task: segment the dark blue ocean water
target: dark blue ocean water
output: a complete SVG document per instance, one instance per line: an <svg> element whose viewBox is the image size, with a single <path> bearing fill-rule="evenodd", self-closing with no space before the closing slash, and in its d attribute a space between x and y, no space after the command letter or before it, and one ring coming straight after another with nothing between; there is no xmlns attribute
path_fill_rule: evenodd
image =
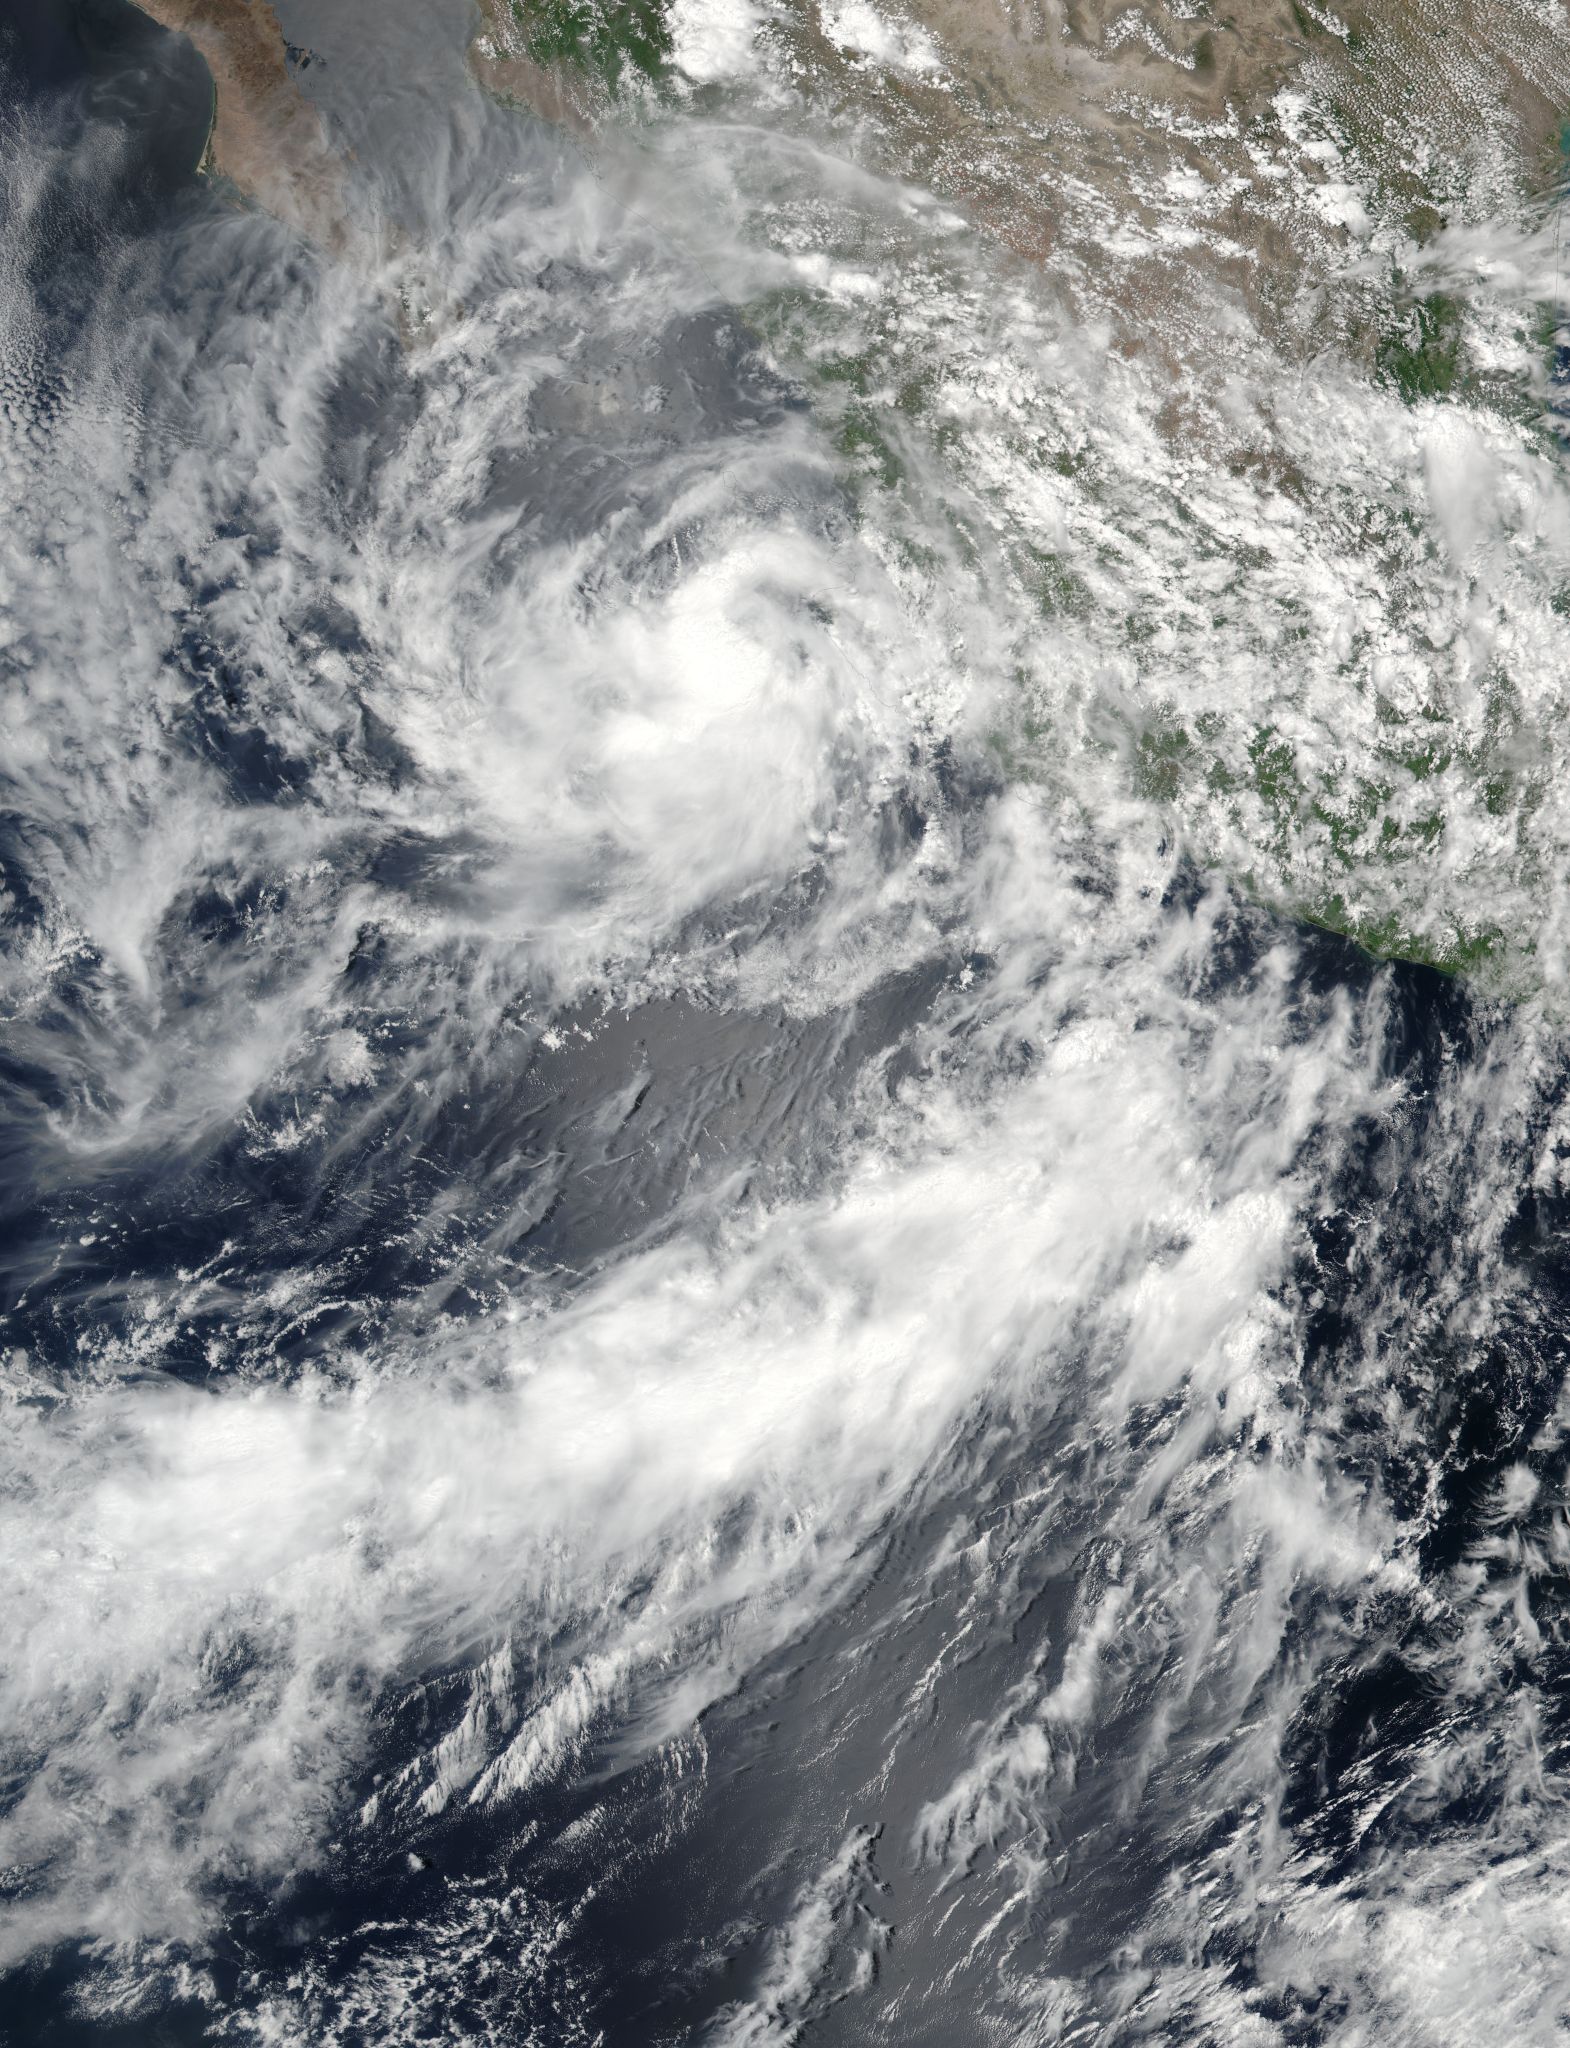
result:
<svg viewBox="0 0 1570 2048"><path fill-rule="evenodd" d="M758 552L785 525L833 559L853 546L847 507L799 449L811 408L733 308L633 297L639 264L576 229L521 254L500 233L464 289L531 292L528 421L464 455L466 551L426 648L365 596L386 499L417 436L523 367L470 346L417 365L373 290L344 315L317 255L195 180L207 82L187 48L117 9L62 5L8 16L9 291L34 309L4 382L19 491L41 421L59 503L11 502L26 560L60 559L59 585L13 578L9 686L22 701L0 826L10 980L0 1060L0 1274L11 1381L17 1670L5 1694L6 2042L1367 2040L1399 1954L1421 1974L1480 1937L1459 1900L1490 1858L1506 1864L1498 1998L1552 2026L1554 1965L1530 1933L1554 1871L1564 1672L1565 1194L1550 1171L1569 1073L1554 1027L1255 908L1174 857L1127 918L1109 868L1085 852L1031 940L985 934L946 897L852 994L808 1003L776 963L849 889L823 832L746 881L724 775L701 789L726 844L713 889L685 883L704 832L680 807L692 770L653 751L647 786L556 730L601 684L543 638L527 655L531 763L514 853L473 789L505 735L444 755L471 718L444 643L496 589L560 587L574 632L633 587L663 605L716 543L691 493L744 492L749 576L771 593L789 565ZM893 898L941 829L961 875L993 859L1006 793L973 751L914 739L878 775L825 748L865 827L857 889ZM1273 1188L1289 1212L1234 1379L1204 1370L1210 1315L1245 1265L1184 1266L1204 1220L1148 1193L1188 1160L1263 1243ZM246 415L246 338L285 322L335 356L305 426ZM556 1726L581 1672L582 1712L541 1767L470 1797L521 1728ZM95 421L127 408L121 526L93 524ZM1099 1099L1060 1052L1103 1003L1122 1037ZM535 1348L525 1391L584 1380L583 1412L507 1408L513 1327ZM551 840L557 786L610 792L574 868ZM578 169L529 130L509 170L543 210ZM192 1460L232 1416L257 1437L210 1496ZM723 1303L712 1371L667 1429L639 1425L710 1351L709 1300ZM314 539L268 462L315 450ZM633 1434L600 1493L596 1429L612 1409ZM316 1406L369 1432L289 1448ZM385 673L394 653L435 678L413 711ZM598 976L560 965L603 922L611 964ZM106 1558L74 1647L52 1631ZM1066 936L1076 903L1100 935L1082 975ZM1142 1071L1160 1080L1148 1122L1123 1123ZM940 1398L910 1391L923 1359L950 1357ZM764 483L742 486L742 444L769 449ZM1474 2038L1412 2019L1396 2039ZM627 633L602 660L654 661Z"/></svg>

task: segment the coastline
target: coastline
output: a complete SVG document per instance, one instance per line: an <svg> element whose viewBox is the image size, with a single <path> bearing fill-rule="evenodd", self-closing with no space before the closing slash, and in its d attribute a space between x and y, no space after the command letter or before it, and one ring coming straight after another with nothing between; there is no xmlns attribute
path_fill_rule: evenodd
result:
<svg viewBox="0 0 1570 2048"><path fill-rule="evenodd" d="M314 103L298 88L290 63L290 46L269 0L126 0L143 18L188 43L204 66L211 86L206 134L194 168L199 175L222 179L239 193L314 240L333 243L342 235L341 170Z"/></svg>

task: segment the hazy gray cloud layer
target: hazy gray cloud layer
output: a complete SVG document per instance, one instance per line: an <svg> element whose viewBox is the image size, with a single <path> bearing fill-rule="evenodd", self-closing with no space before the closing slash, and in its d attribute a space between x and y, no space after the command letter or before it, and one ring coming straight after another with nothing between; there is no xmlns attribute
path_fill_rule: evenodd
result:
<svg viewBox="0 0 1570 2048"><path fill-rule="evenodd" d="M893 1726L882 1785L851 1779L715 2038L764 2042L870 1995L891 1937L877 1871L897 1864L938 1997L982 1970L1000 2036L1284 2042L1295 2010L1340 2043L1556 2039L1564 1859L1541 1602L1565 1563L1562 1402L1496 1468L1462 1555L1435 1548L1444 1503L1413 1478L1472 1373L1540 1355L1517 1225L1523 1190L1560 1195L1559 880L1542 872L1562 797L1546 782L1511 888L1531 907L1540 993L1510 1012L1452 1007L1454 1043L1410 1057L1407 987L1242 906L1263 835L1245 800L1179 821L1129 764L1154 715L1259 721L1283 683L1286 613L1311 615L1285 718L1348 762L1379 737L1333 683L1356 646L1395 695L1444 670L1460 709L1510 635L1533 746L1555 746L1567 505L1557 449L1482 416L1419 415L1325 364L1284 394L1245 339L1216 380L1238 418L1313 459L1312 491L1294 503L1176 453L1155 425L1165 392L1028 278L992 270L933 201L732 122L649 140L643 185L479 112L456 124L421 233L384 231L369 170L354 254L325 261L264 219L207 208L122 250L69 335L39 293L49 131L9 139L10 254L0 310L0 605L7 675L4 999L27 1327L6 1355L1 1963L86 1944L100 2016L186 1994L250 2039L429 2039L478 1954L504 1953L515 2019L593 2034L572 1970L573 1919L532 1885L529 1799L603 1763L671 1756L703 1783L702 1713L866 1592L902 1530L941 1512L942 1537L901 1560L901 1599L946 1617L931 1663L878 1683ZM534 1257L529 1062L597 1041L601 1000L731 1006L787 1040L923 965L925 998L810 1123L812 1170L751 1178L751 1142L602 1258ZM312 1945L230 2005L211 1971L237 1897L284 1916L316 1875L411 1852L464 1814L520 1833L505 1883L448 1890L402 1949L327 1968ZM1318 1847L1300 1795L1305 1731L1345 1670L1401 1661L1443 1705L1393 1778L1344 1776L1345 1842ZM921 357L936 397L901 416L897 482L860 490L810 397L815 355L874 334ZM1148 1868L1115 1949L1051 1926L1079 1789L1095 1776ZM937 1771L905 1765L968 1647L1024 1629L1047 1558L1063 1598ZM373 1313L333 1234L345 1214L442 1252ZM1496 884L1487 801L1457 784L1454 830L1426 877L1447 905ZM204 1258L115 1236L156 1171L212 1235ZM1158 602L1185 581L1157 699L1102 586ZM1357 506L1421 533L1376 589ZM1083 592L1047 615L1019 579L1022 535ZM1545 244L1491 242L1497 289L1539 293ZM1024 457L1041 424L1083 454L1096 494ZM643 1082L630 1059L598 1136L612 1161ZM906 1812L879 1840L879 1795L898 1779ZM263 1236L259 1188L292 1188ZM949 1917L969 1875L988 1914Z"/></svg>

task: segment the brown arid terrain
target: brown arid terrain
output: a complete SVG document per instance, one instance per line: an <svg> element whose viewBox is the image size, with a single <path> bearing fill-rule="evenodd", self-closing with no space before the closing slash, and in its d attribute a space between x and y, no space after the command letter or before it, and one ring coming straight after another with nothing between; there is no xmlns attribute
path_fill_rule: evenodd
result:
<svg viewBox="0 0 1570 2048"><path fill-rule="evenodd" d="M955 201L1020 255L1059 261L1099 301L1115 272L1112 313L1179 312L1185 268L1239 293L1264 324L1299 294L1305 245L1345 240L1372 225L1336 190L1354 159L1377 165L1386 226L1420 246L1475 195L1496 196L1501 180L1543 185L1555 174L1558 129L1570 102L1570 46L1562 6L1522 0L1361 0L1339 12L1307 0L910 0L881 14L824 0L786 0L758 14L757 63L782 75L807 107L856 127L889 166ZM268 0L138 0L150 17L191 39L214 77L215 110L207 166L265 208L323 242L341 234L342 174L317 112L292 77L284 35ZM670 47L667 6L648 0L482 0L472 68L483 89L587 140L632 86L658 91ZM1319 190L1296 220L1284 220L1281 92L1302 86L1332 114L1333 134L1284 140L1320 167ZM891 22L921 39L923 61L889 64L856 44L857 18ZM1342 304L1337 343L1357 342ZM1135 258L1140 236L1150 241L1149 262Z"/></svg>
<svg viewBox="0 0 1570 2048"><path fill-rule="evenodd" d="M318 113L294 81L283 31L268 0L137 0L143 12L164 27L188 37L204 60L214 83L214 117L203 165L274 215L318 241L331 246L342 236L342 173Z"/></svg>
<svg viewBox="0 0 1570 2048"><path fill-rule="evenodd" d="M1127 785L1168 812L1185 845L1252 895L1389 952L1472 973L1527 941L1545 860L1559 858L1559 623L1570 600L1551 543L1560 500L1564 276L1556 224L1570 96L1570 12L1557 0L485 0L473 67L488 90L572 129L645 205L641 160L724 161L707 188L740 243L769 249L777 269L743 312L754 335L807 389L866 520L917 603L939 618L966 563L1036 607L987 738L1004 777L1052 783L1062 757L1122 759ZM702 236L673 210L669 233Z"/></svg>
<svg viewBox="0 0 1570 2048"><path fill-rule="evenodd" d="M1261 898L1387 951L1467 972L1525 942L1544 869L1570 840L1560 637L1570 591L1555 554L1563 435L1563 275L1555 217L1570 96L1570 15L1560 1L1320 0L480 0L470 65L483 90L568 134L664 237L768 252L735 298L751 336L806 389L868 529L934 616L948 600L936 563L950 543L1029 610L985 739L1006 777L1048 780L1065 752L1119 758L1126 784L1170 813L1195 857ZM154 18L191 36L216 81L212 169L330 251L348 253L346 182L265 0L143 0ZM428 344L463 318L461 297L412 272L398 239L397 327L407 346Z"/></svg>
<svg viewBox="0 0 1570 2048"><path fill-rule="evenodd" d="M1570 104L1570 44L1550 9L1376 0L1342 12L1288 0L1129 6L1117 0L1007 6L1000 0L916 0L911 12L953 56L947 79L892 82L888 119L908 137L919 173L969 206L1007 242L1027 255L1048 255L1065 234L1064 186L1090 187L1117 233L1120 286L1164 296L1174 288L1175 216L1183 211L1188 264L1239 293L1264 323L1301 276L1293 256L1387 231L1420 244L1475 200L1497 201L1501 182L1547 182L1559 123ZM1300 218L1284 220L1281 199L1297 154L1322 167ZM1293 91L1308 96L1326 131L1311 138L1289 135ZM1075 237L1074 255L1102 282L1108 273L1094 228ZM1157 244L1147 265L1127 263L1128 232ZM1375 218L1361 197L1373 185L1382 208Z"/></svg>
<svg viewBox="0 0 1570 2048"><path fill-rule="evenodd" d="M1018 254L1047 261L1086 307L1148 332L1152 313L1168 321L1213 303L1216 285L1239 296L1265 329L1296 328L1300 343L1331 341L1357 355L1376 345L1372 330L1359 334L1355 292L1330 309L1305 303L1302 289L1326 253L1377 234L1419 250L1443 226L1496 207L1503 188L1543 189L1556 177L1558 128L1570 106L1570 14L1532 0L1363 0L1342 9L1302 0L914 0L880 9L825 0L785 0L757 13L754 58L814 116L853 130L884 166L955 202ZM674 10L650 0L485 0L471 60L485 89L585 135L634 94L657 95L681 59L662 33ZM858 47L857 25L917 40L917 61L888 61L888 49Z"/></svg>
<svg viewBox="0 0 1570 2048"><path fill-rule="evenodd" d="M480 87L501 103L531 112L552 124L586 140L593 132L597 118L609 109L609 99L581 69L567 62L543 63L535 61L521 41L510 42L493 31L501 12L486 6L487 30L475 39L470 52L471 68Z"/></svg>

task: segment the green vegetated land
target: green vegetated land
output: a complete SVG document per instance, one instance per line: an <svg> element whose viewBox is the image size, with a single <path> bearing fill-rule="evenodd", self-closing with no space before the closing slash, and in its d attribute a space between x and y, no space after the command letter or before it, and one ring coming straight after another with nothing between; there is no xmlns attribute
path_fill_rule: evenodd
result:
<svg viewBox="0 0 1570 2048"><path fill-rule="evenodd" d="M1347 937L1377 957L1403 958L1455 974L1476 972L1509 948L1500 928L1436 929L1431 914L1409 923L1389 904L1391 875L1410 866L1414 886L1446 833L1440 803L1413 801L1413 789L1456 767L1478 782L1490 814L1530 815L1532 794L1492 758L1458 759L1446 743L1442 719L1427 736L1393 719L1386 765L1341 787L1335 777L1305 777L1291 745L1268 723L1247 736L1202 716L1192 732L1174 718L1159 715L1141 730L1126 727L1123 744L1134 789L1181 820L1199 807L1232 805L1262 863L1236 880L1257 899ZM811 295L790 291L743 311L756 333L805 379L844 463L847 485L858 504L900 493L911 482L901 447L908 429L922 430L940 459L957 455L958 428L929 412L930 372L891 360L877 338L843 351L816 324ZM1395 270L1376 296L1381 306L1360 350L1373 378L1411 406L1498 401L1511 410L1533 402L1528 394L1480 390L1466 360L1466 304L1453 289L1429 288ZM635 82L659 82L673 54L664 0L507 0L530 57L540 65L573 67L614 96ZM1012 553L1014 578L1039 617L1065 626L1089 618L1099 602L1082 577L1064 561L1022 542ZM1009 779L1033 779L1054 745L1049 716L1032 699L1022 671L1020 714L1009 731L992 735L999 766ZM1420 190L1408 171L1389 194L1420 248L1445 225L1439 195ZM1539 360L1551 365L1559 341L1556 309L1543 307L1531 339ZM968 537L949 509L954 558L962 563L974 555ZM1346 53L1361 72L1373 53L1356 31ZM1079 458L1065 449L1049 459L1065 476L1076 476ZM1126 622L1131 644L1151 622L1132 615ZM1318 37L1322 27L1305 17L1300 27ZM1345 106L1349 134L1359 123Z"/></svg>
<svg viewBox="0 0 1570 2048"><path fill-rule="evenodd" d="M510 0L511 11L531 60L543 66L568 64L589 74L614 95L631 77L658 79L672 52L664 0Z"/></svg>
<svg viewBox="0 0 1570 2048"><path fill-rule="evenodd" d="M1250 729L1214 711L1184 717L1173 707L1141 713L1109 706L1099 721L1106 739L1074 739L1123 757L1131 786L1146 800L1167 810L1199 853L1215 831L1254 850L1244 865L1225 855L1227 871L1256 900L1349 938L1376 957L1405 959L1453 974L1476 974L1523 945L1493 922L1462 923L1428 887L1448 831L1445 807L1459 785L1492 817L1528 824L1536 801L1531 775L1519 765L1517 707L1503 678L1493 687L1482 736L1462 747L1440 711L1414 719L1382 706L1383 740L1363 766L1332 771L1301 759L1289 736L1271 722ZM842 454L852 503L867 513L876 502L878 531L916 574L943 574L932 544L960 571L1005 578L1028 618L1067 636L1117 632L1115 576L1091 584L1071 561L1011 530L988 552L954 508L924 501L930 540L923 560L919 519L901 520L912 460L905 438L911 432L959 478L968 468L963 430L945 415L933 371L910 371L876 331L836 348L833 321L807 292L787 291L747 309L754 330L809 378L819 414ZM1456 401L1459 308L1450 302L1396 332L1372 374L1415 407ZM1012 711L988 737L999 771L1010 782L1050 779L1062 743L1051 692L1024 654ZM1100 488L1094 462L1070 448L1044 446L1030 457L1095 498ZM1154 681L1162 669L1142 659L1162 622L1160 607L1146 603L1121 620L1128 651ZM1425 538L1392 509L1390 534L1419 547ZM1281 633L1281 648L1310 632L1306 619Z"/></svg>
<svg viewBox="0 0 1570 2048"><path fill-rule="evenodd" d="M1448 397L1456 388L1462 372L1461 322L1463 312L1458 298L1437 290L1402 309L1403 315L1380 338L1376 354L1378 371L1410 402Z"/></svg>

